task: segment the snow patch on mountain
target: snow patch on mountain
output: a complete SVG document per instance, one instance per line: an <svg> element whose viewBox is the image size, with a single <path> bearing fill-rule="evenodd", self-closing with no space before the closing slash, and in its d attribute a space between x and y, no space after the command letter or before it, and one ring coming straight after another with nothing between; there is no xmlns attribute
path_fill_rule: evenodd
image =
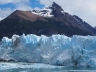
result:
<svg viewBox="0 0 96 72"><path fill-rule="evenodd" d="M50 13L52 13L52 9L44 8L45 9L37 10L33 10L32 13L40 16L47 17L53 17L55 16Z"/></svg>
<svg viewBox="0 0 96 72"><path fill-rule="evenodd" d="M56 10L60 13L65 14L65 13L61 7L57 4L54 2L50 5L50 6L43 9L32 10L32 13L40 16L47 17L54 17L53 11L54 12Z"/></svg>

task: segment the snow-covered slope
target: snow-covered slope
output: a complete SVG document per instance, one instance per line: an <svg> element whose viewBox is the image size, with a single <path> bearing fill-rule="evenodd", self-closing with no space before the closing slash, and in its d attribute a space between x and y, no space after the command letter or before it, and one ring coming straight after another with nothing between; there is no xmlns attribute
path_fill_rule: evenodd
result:
<svg viewBox="0 0 96 72"><path fill-rule="evenodd" d="M7 37L4 37L0 43L0 59L2 60L11 61L28 62L45 63L57 65L72 66L79 66L92 67L96 67L96 36L76 36L76 35L71 38L68 37L64 35L53 35L49 37L43 36L45 35L37 36L32 34L30 35L26 35L25 37L24 33L22 36L14 35L13 35L12 39L8 39Z"/></svg>
<svg viewBox="0 0 96 72"><path fill-rule="evenodd" d="M59 15L60 17L60 15L64 16L65 14L65 13L61 7L57 4L54 2L53 2L51 6L50 4L50 6L43 9L32 10L32 13L40 16L47 17L51 17L51 18L56 16Z"/></svg>
<svg viewBox="0 0 96 72"><path fill-rule="evenodd" d="M36 10L32 10L32 13L40 16L47 17L54 17L54 15L52 13L53 9L52 11L52 5L54 4L53 2L51 6L41 9L36 9L38 10L34 9Z"/></svg>
<svg viewBox="0 0 96 72"><path fill-rule="evenodd" d="M44 8L44 9L37 10L33 10L32 13L40 16L47 17L51 17L55 16L50 13L52 13L52 9L48 8Z"/></svg>

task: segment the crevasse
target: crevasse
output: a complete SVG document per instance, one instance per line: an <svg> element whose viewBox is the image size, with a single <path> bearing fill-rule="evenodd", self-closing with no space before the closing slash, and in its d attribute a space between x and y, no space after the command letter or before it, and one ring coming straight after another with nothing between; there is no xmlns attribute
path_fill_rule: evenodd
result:
<svg viewBox="0 0 96 72"><path fill-rule="evenodd" d="M3 38L0 43L0 60L3 61L7 61L24 62L28 62L43 63L56 65L71 66L77 66L92 67L96 67L96 36L79 36L75 35L72 37L71 38L64 35L53 35L49 37L43 35L39 36L33 35L34 34L27 35L23 34L22 36L14 35L13 35L11 39L7 38L8 37L3 37Z"/></svg>

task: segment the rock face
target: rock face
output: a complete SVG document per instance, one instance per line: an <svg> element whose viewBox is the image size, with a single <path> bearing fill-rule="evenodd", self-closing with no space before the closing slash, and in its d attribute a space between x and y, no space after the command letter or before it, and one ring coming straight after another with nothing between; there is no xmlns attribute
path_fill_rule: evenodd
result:
<svg viewBox="0 0 96 72"><path fill-rule="evenodd" d="M43 17L37 15L32 13L31 11L24 11L16 10L16 11L12 13L12 14L7 17L7 19L17 19L24 20L22 19L27 20L28 20L33 22L39 19L39 20L46 21Z"/></svg>
<svg viewBox="0 0 96 72"><path fill-rule="evenodd" d="M96 30L87 23L81 19L77 16L75 15L71 15L68 13L64 12L64 10L60 7L62 6L60 6L54 2L53 1L52 5L46 8L40 10L26 11L17 10L10 15L6 18L0 22L0 39L5 36L10 37L12 37L13 33L14 34L22 35L23 33L28 34L32 34L41 35L43 34L49 36L53 34L64 34L68 36L77 35L96 35Z"/></svg>

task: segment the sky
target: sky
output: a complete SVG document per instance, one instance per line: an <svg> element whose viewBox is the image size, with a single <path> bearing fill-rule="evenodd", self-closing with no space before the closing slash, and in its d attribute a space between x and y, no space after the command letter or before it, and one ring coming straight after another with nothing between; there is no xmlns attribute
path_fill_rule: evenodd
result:
<svg viewBox="0 0 96 72"><path fill-rule="evenodd" d="M66 12L70 13L72 15L76 15L80 17L82 19L88 23L92 26L95 27L96 25L96 19L95 21L96 17L96 0L0 0L0 20L4 19L5 18L13 12L13 11L18 10L22 10L26 11L36 9L41 9L45 7L49 6L53 3L51 2L55 2L61 6L64 10Z"/></svg>

